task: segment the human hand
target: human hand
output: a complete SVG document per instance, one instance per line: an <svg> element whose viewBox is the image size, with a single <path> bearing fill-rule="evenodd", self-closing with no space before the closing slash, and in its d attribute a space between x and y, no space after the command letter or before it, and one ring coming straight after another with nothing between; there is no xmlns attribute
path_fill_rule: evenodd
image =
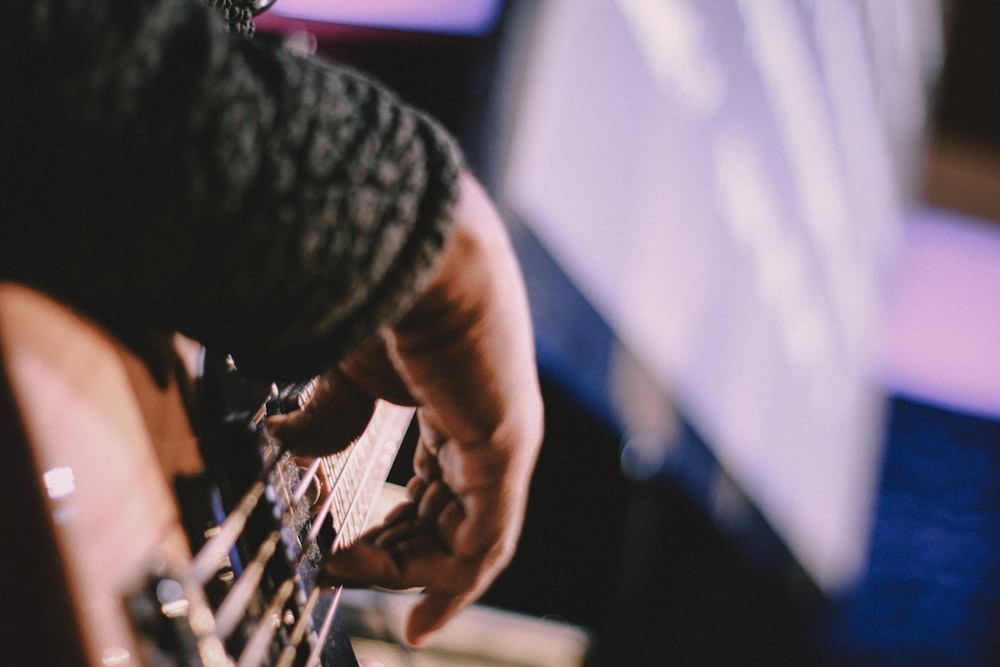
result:
<svg viewBox="0 0 1000 667"><path fill-rule="evenodd" d="M518 266L502 223L485 193L470 175L462 175L452 229L430 281L408 313L373 342L329 372L306 411L268 424L277 437L295 442L310 442L309 431L324 431L334 447L346 437L326 422L337 420L336 408L351 404L360 415L374 396L416 405L420 436L414 460L415 476L408 487L412 500L393 511L384 523L350 548L328 556L323 565L322 583L406 588L423 586L425 593L408 620L406 639L416 645L465 606L479 597L511 559L523 522L529 483L542 437L542 411L526 295Z"/></svg>

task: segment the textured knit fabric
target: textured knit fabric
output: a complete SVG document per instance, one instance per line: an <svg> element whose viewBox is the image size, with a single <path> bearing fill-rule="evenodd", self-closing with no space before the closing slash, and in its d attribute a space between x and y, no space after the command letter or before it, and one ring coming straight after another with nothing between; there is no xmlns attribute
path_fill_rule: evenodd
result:
<svg viewBox="0 0 1000 667"><path fill-rule="evenodd" d="M255 32L255 26L253 20L253 14L257 3L253 0L203 0L210 6L218 8L221 12L223 20L230 31L250 36Z"/></svg>
<svg viewBox="0 0 1000 667"><path fill-rule="evenodd" d="M301 376L319 371L408 307L443 242L461 160L452 141L440 127L367 78L292 54L269 42L227 30L219 12L196 0L12 0L5 2L0 38L2 88L7 99L0 114L0 153L4 168L0 193L0 277L38 286L91 313L130 341L148 329L178 330L212 347L232 352L240 364L270 375Z"/></svg>

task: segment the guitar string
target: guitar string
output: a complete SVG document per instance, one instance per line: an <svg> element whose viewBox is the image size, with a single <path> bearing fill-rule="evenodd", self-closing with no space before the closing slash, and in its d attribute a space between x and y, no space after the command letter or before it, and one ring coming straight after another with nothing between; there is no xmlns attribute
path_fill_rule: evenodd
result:
<svg viewBox="0 0 1000 667"><path fill-rule="evenodd" d="M203 586L218 570L219 565L231 550L242 533L249 518L267 487L267 478L276 466L276 461L281 457L280 452L271 463L264 468L261 474L241 500L237 507L226 517L216 532L202 547L194 557L189 573L190 579ZM296 504L301 501L318 468L318 462L314 462L307 470L291 499ZM282 521L295 506L289 505L281 516Z"/></svg>
<svg viewBox="0 0 1000 667"><path fill-rule="evenodd" d="M412 417L412 411L403 419L400 412L395 423L387 419L373 420L372 428L380 437L371 436L372 430L368 431L369 439L378 441L372 444L359 442L354 445L372 451L362 474L362 482L355 487L354 494L347 508L340 507L344 525L354 511L357 502L365 496L365 486L370 484L376 479L373 475L375 465L381 457L387 457L401 439ZM312 617L312 610L320 597L321 589L313 587L277 663L278 667L289 667L297 654L299 647L305 636L306 628ZM328 628L338 610L342 585L334 589L334 597L326 613L323 626ZM352 526L342 525L335 535L335 539L330 548L331 552L339 548L342 538L346 535L353 540L357 535L349 535ZM318 636L312 652L322 651L328 629ZM258 629L259 633L269 639L273 637L276 626L270 623L267 631ZM246 665L260 664L254 660L260 660L264 657L262 653L248 655ZM350 474L347 470L354 461L350 461L341 467L340 476ZM301 573L305 558L303 554L297 571ZM266 642L258 646L263 650L267 650ZM284 604L287 599L280 602L279 607ZM359 521L357 525L362 526L364 521ZM273 602L270 608L277 608ZM378 433L380 427L384 433ZM329 463L328 457L323 463Z"/></svg>
<svg viewBox="0 0 1000 667"><path fill-rule="evenodd" d="M319 664L320 657L335 616L339 607L343 586L337 586L334 590L334 597L326 614L315 644L306 662L305 667L314 667ZM369 472L377 459L379 453L385 454L389 449L387 444L391 442L399 442L405 433L405 429L412 419L412 412L404 419L400 418L394 429L390 426L386 426L391 430L382 439L381 453L378 449L369 462ZM337 549L337 544L343 532L339 532L335 537L333 550ZM351 504L353 504L361 493L360 485ZM284 663L279 667L287 667L288 663ZM366 476L370 482L370 471ZM319 589L313 588L314 593Z"/></svg>
<svg viewBox="0 0 1000 667"><path fill-rule="evenodd" d="M222 601L215 615L215 635L220 638L228 637L244 618L263 577L266 565L272 557L281 537L282 526L271 532L262 543L250 563ZM240 658L240 665L258 664L266 654L268 646L277 628L276 619L293 591L297 574L293 574L281 583L258 622ZM286 507L280 519L282 525L295 508L291 501L302 498L301 488L305 485L301 483L290 495L287 483L281 487L286 499ZM302 564L300 560L296 572L300 571Z"/></svg>
<svg viewBox="0 0 1000 667"><path fill-rule="evenodd" d="M320 629L317 635L317 639L311 650L304 667L314 667L320 664L319 660L328 638L339 603L343 589L341 585L334 589L333 597L330 606L325 615Z"/></svg>
<svg viewBox="0 0 1000 667"><path fill-rule="evenodd" d="M305 637L308 628L311 624L313 611L321 596L321 589L317 587L312 588L286 644L276 663L275 667L291 667L294 660L298 653L298 649Z"/></svg>
<svg viewBox="0 0 1000 667"><path fill-rule="evenodd" d="M218 571L218 566L231 551L260 498L266 490L268 479L288 448L280 446L269 461L265 458L263 467L249 490L243 497L238 505L225 519L217 531L201 548L194 558L189 576L200 585L204 585ZM319 466L318 459L306 471L293 499L295 503L301 500L316 474ZM253 424L258 430L266 417L266 407L262 406L252 418ZM277 388L272 386L272 396L277 395Z"/></svg>
<svg viewBox="0 0 1000 667"><path fill-rule="evenodd" d="M192 570L193 577L203 585L217 570L218 564L231 549L266 488L267 481L285 450L280 447L278 453L266 464L258 479L236 509L224 521L219 531L199 552ZM263 566L271 557L280 535L280 528L266 540L248 569L223 601L216 618L216 637L226 637L236 626L245 613L263 573ZM347 523L347 518L355 508L380 454L385 455L387 448L358 442L350 449L333 484L334 489L340 488L341 480L357 469L351 465L357 462L356 451L373 449L361 476L362 482L355 488L340 527L336 532L331 551L338 548L351 527ZM294 576L283 582L254 634L239 664L254 664L273 637L276 625L265 622L285 604L294 587ZM313 588L283 654L293 659L305 634L312 609L319 597L319 589ZM333 456L315 460L304 473L289 501L287 484L284 488L287 503L282 518L282 522L303 497L318 472L321 462L328 463ZM306 539L317 540L319 529L332 509L335 494L332 490ZM324 623L328 625L336 611L340 596L338 587ZM392 433L393 437L401 438L402 433ZM318 640L317 645L321 647L325 640ZM304 553L298 565L303 565Z"/></svg>
<svg viewBox="0 0 1000 667"><path fill-rule="evenodd" d="M300 502L318 473L319 468L324 457L318 457L312 461L310 465L302 474L299 481L299 484L292 497L291 502L296 504Z"/></svg>
<svg viewBox="0 0 1000 667"><path fill-rule="evenodd" d="M377 411L372 420L371 430L364 433L354 447L363 447L369 454L360 482L354 487L353 494L346 508L339 507L340 512L345 518L344 525L336 534L331 550L339 549L346 526L346 518L354 513L354 508L361 495L365 485L370 481L373 467L381 456L388 456L390 447L394 450L405 434L406 427L412 419L412 410L399 410L394 412L395 419ZM318 537L322 522L331 510L335 500L332 492L318 514L322 519L314 522L308 537L314 540ZM349 473L346 464L341 471L336 484L340 484L339 479ZM366 517L356 516L359 528ZM371 507L365 508L365 512L369 511ZM377 438L377 442L369 442ZM363 438L368 441L362 443Z"/></svg>
<svg viewBox="0 0 1000 667"><path fill-rule="evenodd" d="M226 595L216 612L215 633L217 637L223 638L228 637L238 625L252 601L253 595L257 590L265 572L265 566L274 553L280 538L280 531L275 530L262 542L252 560Z"/></svg>
<svg viewBox="0 0 1000 667"><path fill-rule="evenodd" d="M184 587L202 588L218 571L219 566L231 551L268 486L268 481L287 449L279 444L276 453L273 447L265 450L262 469L235 509L225 518L216 531L193 557L186 574ZM263 565L270 559L281 533L277 531L265 541L254 560L249 571L244 571L238 582L223 601L218 613L213 615L214 630L199 639L199 644L209 641L222 639L229 634L244 614L263 573ZM318 457L303 473L292 496L288 499L288 484L283 487L286 497L286 509L280 519L283 523L287 515L302 499L315 478L322 460ZM262 647L265 652L276 626L261 622L244 651L240 665L253 664ZM303 638L316 601L320 596L315 588L304 608L305 616L301 616L292 635L297 645ZM294 588L293 578L289 578L281 586L263 618L267 619L283 607ZM297 393L298 408L310 396L315 386L314 382ZM251 418L254 425L259 428L267 416L266 403ZM272 384L271 399L279 397L276 386ZM221 643L215 653L224 655ZM266 453L274 454L269 460Z"/></svg>
<svg viewBox="0 0 1000 667"><path fill-rule="evenodd" d="M278 627L278 622L267 622L266 619L276 619L280 617L281 612L294 590L294 576L284 581L275 594L264 613L263 620L258 625L248 641L237 662L237 667L256 667L262 664L268 655L268 650Z"/></svg>
<svg viewBox="0 0 1000 667"><path fill-rule="evenodd" d="M390 446L394 447L392 439L402 435L392 432L380 434L379 439L371 435L369 430L369 440L379 440L375 443L361 442L355 443L355 448L370 451L361 474L362 482L354 487L350 503L346 508L339 507L342 518L340 529L336 533L329 551L334 551L340 547L345 535L352 540L356 537L347 522L347 518L354 512L358 501L364 496L365 486L373 480L373 473L380 456L385 456ZM282 664L291 664L305 635L305 629L311 614L303 610L283 651ZM254 635L268 638L257 645L259 650L266 651L267 644L276 629L273 623L267 624L267 619L271 617L266 613L260 624L268 625L266 629L258 628ZM328 626L337 611L342 587L335 587L333 600L330 605L323 625ZM343 465L335 485L339 485L339 481L346 474L349 478L355 468L350 465L358 460L354 457ZM306 605L311 610L320 596L320 589L313 587ZM251 653L244 664L242 655L240 665L260 664L256 660L262 659L264 653ZM325 515L314 520L314 528L306 538L315 540L318 532L315 528L327 519ZM272 601L269 609L280 609L287 600L287 595L284 599ZM301 572L305 563L306 557L304 553L300 558L296 571ZM322 647L328 630L317 638L316 646ZM294 576L284 582L291 584ZM373 424L377 432L379 424Z"/></svg>
<svg viewBox="0 0 1000 667"><path fill-rule="evenodd" d="M219 564L223 562L241 534L251 514L266 491L269 475L275 468L280 457L280 453L267 462L248 491L244 494L236 508L226 516L216 533L210 537L194 556L188 574L189 578L199 585L203 585L217 573Z"/></svg>
<svg viewBox="0 0 1000 667"><path fill-rule="evenodd" d="M281 537L281 529L297 506L290 501L305 494L298 493L304 485L300 483L289 498L287 486L283 487L286 498L286 505L279 518L280 525L265 537L250 563L224 598L215 614L215 636L222 638L228 637L244 617L263 576L265 566L272 556ZM219 533L211 539L220 541L204 556L214 560L202 563L201 559L208 542L199 553L195 563L201 570L194 568L192 573L200 584L204 584L218 569L219 564L234 545L263 492L257 488L261 483L259 479L244 497L237 509L225 519ZM269 477L276 467L273 462L264 469L266 477L263 481L265 486ZM352 448L347 452L348 466L358 448ZM211 574L204 576L211 562ZM275 461L282 456L280 449ZM297 566L304 564L301 558ZM311 531L309 537L315 538Z"/></svg>
<svg viewBox="0 0 1000 667"><path fill-rule="evenodd" d="M280 528L271 533L241 577L227 595L216 614L216 636L226 637L235 629L252 601L252 596L259 586L266 564L272 556L280 536ZM294 582L306 563L307 557L304 552L300 557L293 575L281 583L254 630L238 661L237 667L247 667L261 664L266 657L269 645L277 629L276 619L294 589ZM282 653L288 655L286 662L296 655L310 621L313 608L320 595L320 589L313 587L304 609L300 613L292 634ZM345 526L341 525L329 550L334 551L338 546ZM335 613L339 596L339 586L328 612ZM347 470L357 458L352 450L342 472ZM365 477L371 474L373 456L366 466ZM354 500L358 498L363 488L360 484L354 491ZM290 498L300 497L301 483ZM325 644L325 639L316 639L319 645ZM315 525L325 520L325 516L316 520ZM293 507L289 506L285 512L286 516ZM283 488L288 500L288 488ZM308 537L314 538L312 531Z"/></svg>
<svg viewBox="0 0 1000 667"><path fill-rule="evenodd" d="M289 578L282 582L253 632L238 660L237 667L252 667L262 665L269 655L269 650L279 626L278 621L282 610L296 588L296 582L302 583L300 565ZM312 627L312 614L320 595L319 588L313 588L304 604L300 608L299 614L288 640L283 647L276 664L286 667L291 667L298 653L298 647L306 636L306 631ZM282 477L280 487L285 498L287 514L302 501L308 488L315 478L322 463L328 457L316 457L302 474L295 489L290 491L290 484L285 481L280 469L275 473Z"/></svg>
<svg viewBox="0 0 1000 667"><path fill-rule="evenodd" d="M340 508L343 516L341 528L336 533L330 548L330 552L338 550L342 544L345 535L351 527L347 523L347 519L354 511L366 484L370 479L376 463L379 459L379 455L385 453L387 440L383 438L382 442L370 443L366 448L372 451L365 464L365 468L361 474L361 480L354 488L352 497L346 508ZM326 518L325 513L318 521L314 522L307 537L314 540L318 537L321 524ZM353 540L358 535L350 535L348 539ZM328 514L330 508L325 506Z"/></svg>
<svg viewBox="0 0 1000 667"><path fill-rule="evenodd" d="M301 479L295 489L290 493L289 484L285 483L279 486L285 497L285 506L279 518L279 527L271 531L263 541L240 577L226 595L216 612L215 635L221 638L228 637L238 625L252 601L253 595L257 590L265 572L264 568L274 553L281 537L281 530L304 496L306 487L311 484L311 480ZM280 469L270 465L269 477L273 474L281 474ZM318 468L318 459L306 470L314 473ZM294 575L279 586L279 590L294 579ZM280 459L283 454L280 448L275 459ZM354 453L353 449L346 453L349 459ZM235 540L227 546L231 547L235 544ZM265 614L262 618L267 619L269 615Z"/></svg>

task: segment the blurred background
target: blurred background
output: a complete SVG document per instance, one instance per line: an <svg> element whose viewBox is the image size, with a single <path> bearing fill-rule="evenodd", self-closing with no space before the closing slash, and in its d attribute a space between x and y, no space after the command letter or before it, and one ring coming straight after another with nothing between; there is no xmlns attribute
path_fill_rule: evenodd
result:
<svg viewBox="0 0 1000 667"><path fill-rule="evenodd" d="M528 281L547 413L546 434L522 542L512 566L442 645L421 653L394 649L400 664L758 664L986 665L1000 663L1000 453L1000 230L1000 104L999 9L989 0L939 3L929 0L281 0L258 20L259 37L367 71L450 127L505 215ZM356 595L359 635L392 640L398 603L367 593ZM408 478L404 454L394 476ZM369 659L392 665L388 652Z"/></svg>

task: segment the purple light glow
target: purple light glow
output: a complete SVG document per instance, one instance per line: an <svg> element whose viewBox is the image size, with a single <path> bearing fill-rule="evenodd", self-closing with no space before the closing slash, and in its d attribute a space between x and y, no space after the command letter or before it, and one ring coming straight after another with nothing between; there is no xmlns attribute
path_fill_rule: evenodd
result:
<svg viewBox="0 0 1000 667"><path fill-rule="evenodd" d="M283 17L305 20L380 28L437 33L479 35L491 29L499 14L501 0L366 0L362 3L355 0L280 0L269 12Z"/></svg>

